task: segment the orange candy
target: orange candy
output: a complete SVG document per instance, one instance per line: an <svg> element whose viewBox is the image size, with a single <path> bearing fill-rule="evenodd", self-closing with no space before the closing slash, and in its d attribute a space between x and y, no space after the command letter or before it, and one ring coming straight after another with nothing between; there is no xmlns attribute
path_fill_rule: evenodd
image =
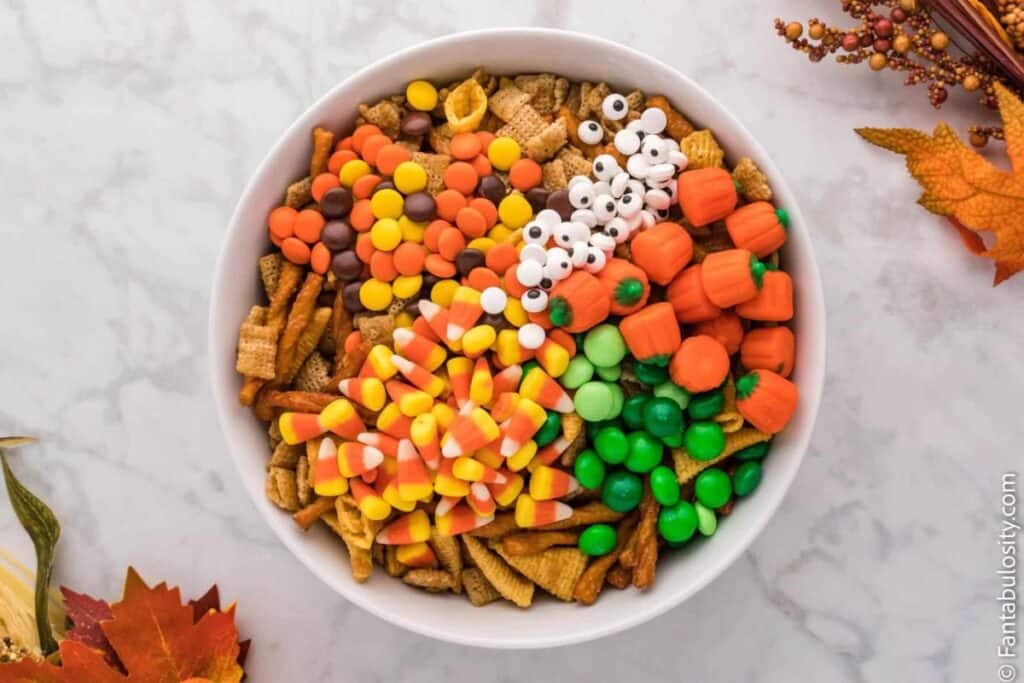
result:
<svg viewBox="0 0 1024 683"><path fill-rule="evenodd" d="M698 323L694 329L694 334L705 335L715 338L723 344L730 355L734 354L739 350L744 334L743 325L738 315L731 311L723 311L719 316L711 320Z"/></svg>
<svg viewBox="0 0 1024 683"><path fill-rule="evenodd" d="M487 229L487 223L486 219L482 213L470 205L459 210L456 216L456 225L461 232L471 239L483 236Z"/></svg>
<svg viewBox="0 0 1024 683"><path fill-rule="evenodd" d="M444 174L443 180L446 187L460 192L464 195L469 195L474 191L479 181L479 175L476 169L467 162L457 161L449 165Z"/></svg>
<svg viewBox="0 0 1024 683"><path fill-rule="evenodd" d="M497 223L498 217L498 213L494 203L487 199L482 197L476 197L469 200L468 206L480 212L484 217L488 229L492 227Z"/></svg>
<svg viewBox="0 0 1024 683"><path fill-rule="evenodd" d="M384 146L378 151L376 158L376 165L378 170L383 174L387 176L391 176L400 164L411 159L411 154L408 149L401 145L392 143Z"/></svg>
<svg viewBox="0 0 1024 683"><path fill-rule="evenodd" d="M453 136L449 143L449 149L451 156L456 159L466 161L471 160L481 153L482 149L482 145L480 139L473 133L460 133Z"/></svg>
<svg viewBox="0 0 1024 683"><path fill-rule="evenodd" d="M452 225L449 221L442 219L436 219L429 224L425 230L423 235L424 241L424 245L432 252L438 252L438 239L442 231Z"/></svg>
<svg viewBox="0 0 1024 683"><path fill-rule="evenodd" d="M380 251L375 251L370 258L370 270L371 274L374 278L383 282L391 282L399 275L395 265L392 253Z"/></svg>
<svg viewBox="0 0 1024 683"><path fill-rule="evenodd" d="M438 193L435 197L436 212L439 217L450 223L455 221L458 211L468 204L466 197L460 191L453 189L447 189Z"/></svg>
<svg viewBox="0 0 1024 683"><path fill-rule="evenodd" d="M528 158L522 158L514 163L509 170L509 181L512 187L522 192L524 192L540 185L542 181L542 167L535 161Z"/></svg>
<svg viewBox="0 0 1024 683"><path fill-rule="evenodd" d="M469 162L479 177L487 176L493 174L493 168L491 163L485 155L482 154L477 156Z"/></svg>
<svg viewBox="0 0 1024 683"><path fill-rule="evenodd" d="M482 267L477 267L470 271L467 277L467 285L476 290L482 292L489 287L500 287L500 280L496 273L488 268Z"/></svg>
<svg viewBox="0 0 1024 683"><path fill-rule="evenodd" d="M268 217L268 227L270 234L279 240L283 240L293 236L294 232L294 226L298 212L293 208L286 206L282 206L273 210Z"/></svg>
<svg viewBox="0 0 1024 683"><path fill-rule="evenodd" d="M466 246L466 241L463 235L458 229L451 227L447 227L438 235L438 253L447 261L454 261L456 257Z"/></svg>
<svg viewBox="0 0 1024 683"><path fill-rule="evenodd" d="M375 252L370 237L370 233L362 233L357 236L354 250L358 258L363 262L369 264L372 256Z"/></svg>
<svg viewBox="0 0 1024 683"><path fill-rule="evenodd" d="M499 275L503 275L513 266L518 262L518 255L514 246L510 243L500 243L490 248L485 257L485 262L488 268L489 268Z"/></svg>
<svg viewBox="0 0 1024 683"><path fill-rule="evenodd" d="M729 355L722 343L715 338L705 335L695 335L684 340L679 348L673 356L669 366L669 370L672 381L693 393L709 391L721 385L729 371Z"/></svg>
<svg viewBox="0 0 1024 683"><path fill-rule="evenodd" d="M306 209L299 212L296 217L294 224L294 235L308 244L314 244L319 240L321 232L325 224L324 218L318 211L311 209Z"/></svg>
<svg viewBox="0 0 1024 683"><path fill-rule="evenodd" d="M317 242L313 247L310 253L310 265L313 271L321 275L326 274L330 267L332 257L329 249L321 242Z"/></svg>
<svg viewBox="0 0 1024 683"><path fill-rule="evenodd" d="M350 212L348 220L353 229L359 232L365 232L371 229L375 221L371 206L370 199L359 199L354 204Z"/></svg>
<svg viewBox="0 0 1024 683"><path fill-rule="evenodd" d="M391 144L391 140L388 136L381 134L377 134L368 137L363 143L362 148L360 153L363 159L368 163L375 166L377 161L377 156L380 150L385 146Z"/></svg>
<svg viewBox="0 0 1024 683"><path fill-rule="evenodd" d="M376 134L382 134L381 129L375 125L371 124L364 124L357 127L353 132L351 137L352 149L357 153L361 153L363 145L368 138Z"/></svg>
<svg viewBox="0 0 1024 683"><path fill-rule="evenodd" d="M327 170L333 174L338 174L340 170L347 162L358 158L358 155L350 149L346 149L336 151L328 158Z"/></svg>
<svg viewBox="0 0 1024 683"><path fill-rule="evenodd" d="M314 178L311 184L311 195L315 201L320 202L324 194L329 190L340 186L340 182L336 173L321 173Z"/></svg>
<svg viewBox="0 0 1024 683"><path fill-rule="evenodd" d="M404 242L397 247L393 254L394 266L398 273L402 275L410 276L418 274L422 271L424 265L425 255L423 247L418 244L410 242Z"/></svg>
<svg viewBox="0 0 1024 683"><path fill-rule="evenodd" d="M496 136L491 131L480 130L473 133L477 137L481 144L481 153L486 153L487 149Z"/></svg>
<svg viewBox="0 0 1024 683"><path fill-rule="evenodd" d="M367 199L372 195L375 188L382 181L381 176L371 173L357 179L352 186L351 190L354 198L358 200L363 199Z"/></svg>
<svg viewBox="0 0 1024 683"><path fill-rule="evenodd" d="M299 239L295 237L289 237L282 241L280 246L282 253L287 260L298 265L304 265L310 261L311 254L309 246Z"/></svg>

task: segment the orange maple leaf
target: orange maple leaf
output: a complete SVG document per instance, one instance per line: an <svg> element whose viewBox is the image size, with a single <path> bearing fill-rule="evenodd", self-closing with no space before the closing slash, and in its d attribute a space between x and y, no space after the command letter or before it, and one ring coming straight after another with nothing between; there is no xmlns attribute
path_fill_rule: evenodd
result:
<svg viewBox="0 0 1024 683"><path fill-rule="evenodd" d="M938 123L932 135L912 129L859 128L855 131L870 143L906 156L907 169L924 190L918 202L930 212L952 218L959 230L962 226L974 232L989 231L997 238L991 249L984 249L980 241L965 241L968 247L995 262L996 270L993 284L997 285L1024 268L1024 103L998 82L995 87L1004 128L1007 152L1012 168L1011 173L998 169L963 142L946 123Z"/></svg>
<svg viewBox="0 0 1024 683"><path fill-rule="evenodd" d="M239 683L244 672L237 661L239 653L238 633L234 623L234 610L208 612L200 619L194 622L192 605L182 604L179 588L167 588L165 582L149 588L133 569L129 567L122 601L111 605L112 619L100 622L100 626L124 667L126 674L112 667L104 658L103 653L77 641L66 639L60 643L61 666L25 660L0 667L0 683L177 683L190 678L208 679L213 683Z"/></svg>

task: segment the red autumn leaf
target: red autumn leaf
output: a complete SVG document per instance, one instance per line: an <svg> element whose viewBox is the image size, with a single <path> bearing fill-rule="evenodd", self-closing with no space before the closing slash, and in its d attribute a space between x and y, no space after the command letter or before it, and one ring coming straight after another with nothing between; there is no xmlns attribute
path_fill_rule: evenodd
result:
<svg viewBox="0 0 1024 683"><path fill-rule="evenodd" d="M67 617L72 623L72 627L67 634L68 638L84 644L91 648L102 652L109 664L120 669L120 663L107 638L100 626L100 622L111 619L113 615L108 603L74 591L62 585L61 590L64 597L65 606Z"/></svg>

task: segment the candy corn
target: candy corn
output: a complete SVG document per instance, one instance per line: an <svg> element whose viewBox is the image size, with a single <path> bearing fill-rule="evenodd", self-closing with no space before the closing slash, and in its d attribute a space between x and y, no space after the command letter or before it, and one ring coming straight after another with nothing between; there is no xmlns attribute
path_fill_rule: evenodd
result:
<svg viewBox="0 0 1024 683"><path fill-rule="evenodd" d="M330 438L324 438L321 442L313 471L314 481L314 491L321 496L336 496L344 494L349 488L347 480L341 474L338 467L337 447Z"/></svg>
<svg viewBox="0 0 1024 683"><path fill-rule="evenodd" d="M520 386L520 392L521 396L535 401L544 407L562 413L570 413L575 409L572 400L562 387L549 375L542 368L534 367L524 376Z"/></svg>
<svg viewBox="0 0 1024 683"><path fill-rule="evenodd" d="M506 367L495 375L493 379L493 392L494 396L499 396L505 392L516 392L522 377L522 367L517 364L513 364Z"/></svg>
<svg viewBox="0 0 1024 683"><path fill-rule="evenodd" d="M403 545L428 541L430 534L430 522L425 510L415 510L398 518L381 529L376 536L376 542L386 545Z"/></svg>
<svg viewBox="0 0 1024 683"><path fill-rule="evenodd" d="M462 500L460 497L448 496L442 496L436 505L434 511L435 517L447 514L452 509Z"/></svg>
<svg viewBox="0 0 1024 683"><path fill-rule="evenodd" d="M487 324L475 326L466 331L461 338L462 354L470 358L477 358L490 349L496 340L497 332L495 328Z"/></svg>
<svg viewBox="0 0 1024 683"><path fill-rule="evenodd" d="M571 444L564 436L560 436L554 441L543 448L537 453L537 458L533 461L541 465L549 465L555 461L560 455L566 451Z"/></svg>
<svg viewBox="0 0 1024 683"><path fill-rule="evenodd" d="M362 473L359 478L365 483L368 484L375 484L380 469L376 468Z"/></svg>
<svg viewBox="0 0 1024 683"><path fill-rule="evenodd" d="M397 373L397 369L391 361L393 353L391 349L384 345L379 344L372 347L359 373L359 377L375 377L382 381L389 379Z"/></svg>
<svg viewBox="0 0 1024 683"><path fill-rule="evenodd" d="M489 410L492 417L495 421L500 423L506 421L514 414L520 400L519 394L510 391L499 394L493 403Z"/></svg>
<svg viewBox="0 0 1024 683"><path fill-rule="evenodd" d="M447 353L441 346L407 328L396 328L393 333L396 353L425 368L429 372L433 372L444 363Z"/></svg>
<svg viewBox="0 0 1024 683"><path fill-rule="evenodd" d="M357 435L356 440L366 445L374 447L381 451L385 456L389 456L393 458L397 456L398 440L381 432L364 432Z"/></svg>
<svg viewBox="0 0 1024 683"><path fill-rule="evenodd" d="M500 433L498 426L487 412L480 408L467 404L468 410L461 411L449 427L441 441L442 455L447 458L452 458L473 452L497 438Z"/></svg>
<svg viewBox="0 0 1024 683"><path fill-rule="evenodd" d="M391 514L392 506L371 487L359 479L352 479L351 484L351 493L361 513L368 519L378 521L385 519Z"/></svg>
<svg viewBox="0 0 1024 683"><path fill-rule="evenodd" d="M299 444L324 434L327 430L321 423L319 414L286 412L281 414L278 423L282 438L289 445Z"/></svg>
<svg viewBox="0 0 1024 683"><path fill-rule="evenodd" d="M507 457L506 464L507 468L515 472L522 470L533 460L537 453L538 447L535 441L531 440L525 443L521 448L512 455Z"/></svg>
<svg viewBox="0 0 1024 683"><path fill-rule="evenodd" d="M398 494L397 483L394 479L389 479L385 485L378 488L379 494L383 499L395 509L404 512L408 512L415 509L418 501L412 501L404 499Z"/></svg>
<svg viewBox="0 0 1024 683"><path fill-rule="evenodd" d="M493 515L496 508L496 504L487 485L481 482L475 482L470 485L470 492L466 498L466 502L477 515L484 516L488 516Z"/></svg>
<svg viewBox="0 0 1024 683"><path fill-rule="evenodd" d="M415 446L427 467L433 470L437 470L441 459L440 441L436 417L431 413L425 413L414 418L410 427L410 439Z"/></svg>
<svg viewBox="0 0 1024 683"><path fill-rule="evenodd" d="M346 438L355 438L356 434L365 429L361 420L347 399L338 399L327 405L319 414L285 412L280 416L278 424L284 441L290 445L302 443L329 431Z"/></svg>
<svg viewBox="0 0 1024 683"><path fill-rule="evenodd" d="M566 504L559 501L552 500L536 501L531 496L524 494L519 496L516 502L514 517L517 526L527 528L549 524L566 519L572 515L572 508Z"/></svg>
<svg viewBox="0 0 1024 683"><path fill-rule="evenodd" d="M443 458L440 464L433 483L434 491L443 496L460 498L468 494L469 490L469 483L455 477L453 471L454 459Z"/></svg>
<svg viewBox="0 0 1024 683"><path fill-rule="evenodd" d="M425 368L397 354L392 357L392 361L406 380L414 386L434 397L438 396L445 388L445 381Z"/></svg>
<svg viewBox="0 0 1024 683"><path fill-rule="evenodd" d="M418 303L418 307L423 318L434 332L438 339L443 340L447 340L447 331L449 316L447 309L427 299L421 299Z"/></svg>
<svg viewBox="0 0 1024 683"><path fill-rule="evenodd" d="M402 414L396 403L389 403L383 409L378 416L376 424L377 429L397 439L408 438L411 424L411 418Z"/></svg>
<svg viewBox="0 0 1024 683"><path fill-rule="evenodd" d="M375 448L358 442L344 442L337 449L338 468L341 474L346 477L355 477L380 465L384 459L383 453Z"/></svg>
<svg viewBox="0 0 1024 683"><path fill-rule="evenodd" d="M389 380L385 385L387 393L402 414L408 417L414 417L429 411L433 405L433 397L426 392L415 388L403 382L396 380Z"/></svg>
<svg viewBox="0 0 1024 683"><path fill-rule="evenodd" d="M436 343L442 340L440 338L436 333L427 320L421 315L416 317L410 329L415 333Z"/></svg>
<svg viewBox="0 0 1024 683"><path fill-rule="evenodd" d="M471 482L500 483L504 482L504 475L492 468L470 457L461 456L455 459L452 470L453 474L458 478L462 480Z"/></svg>
<svg viewBox="0 0 1024 683"><path fill-rule="evenodd" d="M459 504L446 514L442 515L435 515L435 528L440 535L447 536L453 536L467 532L485 525L493 521L493 515L487 516L479 516L467 505Z"/></svg>
<svg viewBox="0 0 1024 683"><path fill-rule="evenodd" d="M452 394L455 398L457 403L460 408L464 407L470 400L470 390L472 378L473 366L473 361L467 358L459 356L451 358L446 364L449 380L452 390Z"/></svg>
<svg viewBox="0 0 1024 683"><path fill-rule="evenodd" d="M433 486L430 478L422 459L411 441L404 439L399 442L398 457L398 472L396 476L396 480L399 496L405 500L414 501L430 496Z"/></svg>
<svg viewBox="0 0 1024 683"><path fill-rule="evenodd" d="M529 486L529 494L534 500L541 501L554 499L563 497L580 489L580 485L576 479L564 471L546 466L540 466L532 471Z"/></svg>
<svg viewBox="0 0 1024 683"><path fill-rule="evenodd" d="M512 415L501 426L503 439L500 451L503 456L509 457L519 451L522 446L534 436L544 423L547 417L547 412L536 402L527 398L520 398Z"/></svg>
<svg viewBox="0 0 1024 683"><path fill-rule="evenodd" d="M568 367L570 359L570 354L564 347L548 337L535 352L535 357L540 364L549 375L553 377L558 377L565 373Z"/></svg>
<svg viewBox="0 0 1024 683"><path fill-rule="evenodd" d="M477 405L484 406L491 402L493 394L493 380L488 362L485 357L477 358L472 371L469 389L469 399Z"/></svg>
<svg viewBox="0 0 1024 683"><path fill-rule="evenodd" d="M520 494L524 487L524 480L522 476L509 470L502 469L498 471L505 476L506 480L504 483L497 483L487 484L492 496L497 504L504 507L512 504Z"/></svg>
<svg viewBox="0 0 1024 683"><path fill-rule="evenodd" d="M483 313L480 303L480 292L468 286L459 286L455 291L448 313L448 323L445 336L446 340L459 340L473 326Z"/></svg>
<svg viewBox="0 0 1024 683"><path fill-rule="evenodd" d="M350 402L345 399L337 399L326 406L320 413L320 422L330 432L347 439L353 439L360 433L365 431L366 427Z"/></svg>
<svg viewBox="0 0 1024 683"><path fill-rule="evenodd" d="M498 360L501 364L507 368L517 364L521 364L534 357L534 351L523 348L519 343L517 331L513 329L503 329L497 334L495 350Z"/></svg>
<svg viewBox="0 0 1024 683"><path fill-rule="evenodd" d="M387 398L382 381L376 377L355 377L341 380L338 385L339 391L345 396L355 401L372 411L379 411L384 405Z"/></svg>
<svg viewBox="0 0 1024 683"><path fill-rule="evenodd" d="M419 542L411 544L399 546L396 551L396 557L399 562L410 567L427 568L436 567L437 563L437 559L435 554L429 545L425 542Z"/></svg>
<svg viewBox="0 0 1024 683"><path fill-rule="evenodd" d="M439 432L443 432L447 430L457 415L457 411L450 405L438 402L434 406L431 411L437 421Z"/></svg>
<svg viewBox="0 0 1024 683"><path fill-rule="evenodd" d="M505 458L499 453L500 445L500 439L496 439L490 443L473 453L473 458L488 466L496 469L503 466L505 462Z"/></svg>

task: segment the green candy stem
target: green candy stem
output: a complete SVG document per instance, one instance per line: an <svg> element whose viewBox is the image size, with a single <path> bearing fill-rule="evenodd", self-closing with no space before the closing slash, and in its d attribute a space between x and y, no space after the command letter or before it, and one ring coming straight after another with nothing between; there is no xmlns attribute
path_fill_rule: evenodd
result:
<svg viewBox="0 0 1024 683"><path fill-rule="evenodd" d="M550 300L548 310L549 318L554 325L561 327L571 325L573 317L572 312L567 300L560 296L556 296Z"/></svg>
<svg viewBox="0 0 1024 683"><path fill-rule="evenodd" d="M750 269L751 275L757 289L760 290L763 284L763 276L767 269L766 265L759 260L753 253L750 260Z"/></svg>
<svg viewBox="0 0 1024 683"><path fill-rule="evenodd" d="M737 397L740 399L746 399L754 392L759 382L759 377L756 372L751 372L736 381L736 387Z"/></svg>
<svg viewBox="0 0 1024 683"><path fill-rule="evenodd" d="M614 292L615 301L619 304L626 306L631 306L636 303L642 298L644 289L643 284L637 278L625 278L616 285Z"/></svg>
<svg viewBox="0 0 1024 683"><path fill-rule="evenodd" d="M784 208L778 207L780 208L776 208L775 213L780 223L784 229L788 229L789 221L790 220L788 212Z"/></svg>

